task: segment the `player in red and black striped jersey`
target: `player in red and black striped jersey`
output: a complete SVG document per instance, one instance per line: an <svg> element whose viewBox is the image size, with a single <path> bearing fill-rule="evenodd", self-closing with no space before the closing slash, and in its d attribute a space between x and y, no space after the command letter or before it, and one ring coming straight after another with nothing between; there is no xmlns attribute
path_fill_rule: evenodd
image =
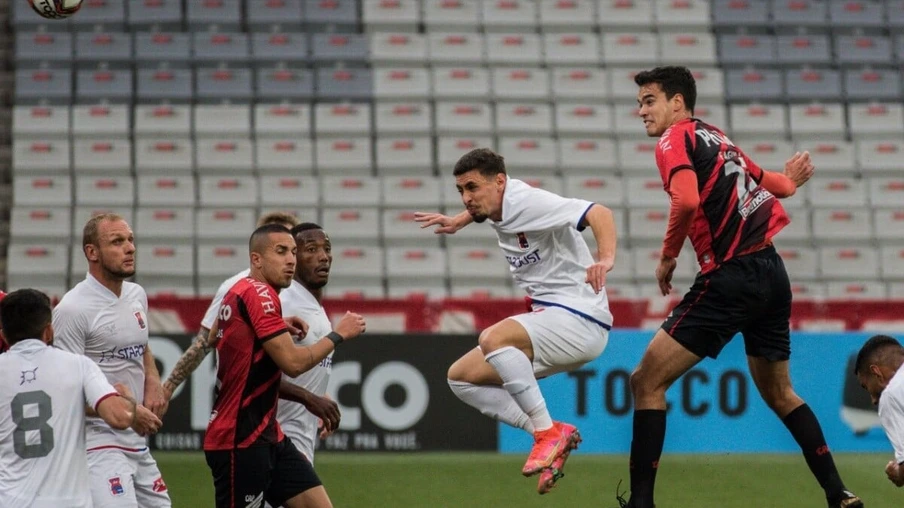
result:
<svg viewBox="0 0 904 508"><path fill-rule="evenodd" d="M790 221L778 199L790 196L812 176L814 168L807 152L795 154L786 164L784 173L765 171L748 158L722 131L693 117L696 95L695 80L685 67L662 67L636 74L639 111L648 136L659 138L655 159L671 202L669 221L656 274L662 294L669 295L676 261L685 239L690 236L701 270L691 288L657 332L631 378L635 406L631 452L631 496L628 502L619 497L622 507L653 508L654 483L665 436L666 406L665 393L672 383L707 356L714 358L739 331L743 335L751 375L764 400L782 420L800 446L810 469L824 490L829 507L862 508L863 502L844 487L815 415L792 388L789 372L791 291L787 272L771 241Z"/></svg>
<svg viewBox="0 0 904 508"><path fill-rule="evenodd" d="M340 328L346 331L345 337L334 332L311 346L296 346L284 321L278 291L289 286L294 275L296 260L296 243L289 230L279 224L261 226L252 234L249 245L251 264L250 275L238 281L224 297L208 343L216 346L218 353L218 389L204 442L205 455L213 474L217 507L262 506L265 500L272 506L328 508L332 506L325 490L310 464L283 433L276 419L277 404L282 373L295 377L315 366L332 352L337 344L365 331L362 316L348 315L343 320L355 325Z"/></svg>

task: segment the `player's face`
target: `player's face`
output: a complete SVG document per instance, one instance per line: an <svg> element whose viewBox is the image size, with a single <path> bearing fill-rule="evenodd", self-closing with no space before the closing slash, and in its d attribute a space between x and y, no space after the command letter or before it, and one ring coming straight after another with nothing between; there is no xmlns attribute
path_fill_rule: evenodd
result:
<svg viewBox="0 0 904 508"><path fill-rule="evenodd" d="M878 404L880 396L886 387L894 372L884 372L888 370L876 365L870 365L866 371L862 371L858 373L858 379L861 385L869 394L874 405Z"/></svg>
<svg viewBox="0 0 904 508"><path fill-rule="evenodd" d="M106 220L98 224L98 246L88 246L88 260L100 263L101 268L105 273L113 278L123 280L135 275L135 246L133 233L127 222L121 220L113 221Z"/></svg>
<svg viewBox="0 0 904 508"><path fill-rule="evenodd" d="M328 282L332 262L331 243L329 238L324 231L315 229L303 231L296 236L297 248L296 260L297 264L295 278L308 289L319 289L325 286Z"/></svg>
<svg viewBox="0 0 904 508"><path fill-rule="evenodd" d="M647 135L651 137L660 137L674 122L678 111L683 110L683 101L678 93L669 100L658 83L651 83L640 87L637 97L639 113L644 125Z"/></svg>
<svg viewBox="0 0 904 508"><path fill-rule="evenodd" d="M269 233L269 244L261 256L261 272L268 283L277 288L287 288L290 284L295 272L296 260L296 244L290 233Z"/></svg>
<svg viewBox="0 0 904 508"><path fill-rule="evenodd" d="M485 178L478 170L473 170L456 177L456 186L461 196L463 203L474 222L481 223L488 218L495 220L501 220L501 212L502 194L505 182L505 174L499 173L493 178Z"/></svg>

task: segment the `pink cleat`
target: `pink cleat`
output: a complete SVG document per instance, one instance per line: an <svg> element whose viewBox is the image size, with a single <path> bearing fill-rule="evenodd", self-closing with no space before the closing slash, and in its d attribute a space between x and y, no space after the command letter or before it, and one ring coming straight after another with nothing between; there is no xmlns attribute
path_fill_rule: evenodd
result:
<svg viewBox="0 0 904 508"><path fill-rule="evenodd" d="M581 440L578 434L576 438L571 440L570 445L565 452L555 459L549 468L546 468L541 472L538 483L538 493L542 495L548 493L556 486L556 482L565 476L564 471L564 465L569 456L571 451L577 448Z"/></svg>
<svg viewBox="0 0 904 508"><path fill-rule="evenodd" d="M553 463L558 457L574 448L581 440L579 433L575 426L559 422L554 422L552 428L534 433L535 443L529 456L522 470L522 475L531 476L551 467Z"/></svg>

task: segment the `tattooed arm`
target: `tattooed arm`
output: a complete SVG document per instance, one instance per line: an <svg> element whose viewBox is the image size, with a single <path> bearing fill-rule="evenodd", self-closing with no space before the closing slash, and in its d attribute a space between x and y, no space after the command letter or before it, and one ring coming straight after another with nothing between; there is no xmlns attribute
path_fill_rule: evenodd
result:
<svg viewBox="0 0 904 508"><path fill-rule="evenodd" d="M215 348L218 341L217 335L218 323L215 322L211 330L201 327L195 339L191 345L180 358L163 385L164 394L169 401L174 392L178 387L201 363L208 354Z"/></svg>

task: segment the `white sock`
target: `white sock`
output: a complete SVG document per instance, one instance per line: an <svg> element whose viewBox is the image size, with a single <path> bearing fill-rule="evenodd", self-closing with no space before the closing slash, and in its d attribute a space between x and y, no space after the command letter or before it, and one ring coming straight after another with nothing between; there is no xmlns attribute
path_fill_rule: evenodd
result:
<svg viewBox="0 0 904 508"><path fill-rule="evenodd" d="M503 380L503 387L512 397L521 410L528 415L535 430L540 431L552 428L552 422L544 399L541 393L530 361L524 353L515 347L507 346L486 355L486 361L491 364Z"/></svg>
<svg viewBox="0 0 904 508"><path fill-rule="evenodd" d="M522 429L532 434L534 429L529 417L516 403L510 394L503 387L488 385L477 385L460 381L448 380L448 384L455 395L463 402L477 409L485 415L514 427Z"/></svg>

